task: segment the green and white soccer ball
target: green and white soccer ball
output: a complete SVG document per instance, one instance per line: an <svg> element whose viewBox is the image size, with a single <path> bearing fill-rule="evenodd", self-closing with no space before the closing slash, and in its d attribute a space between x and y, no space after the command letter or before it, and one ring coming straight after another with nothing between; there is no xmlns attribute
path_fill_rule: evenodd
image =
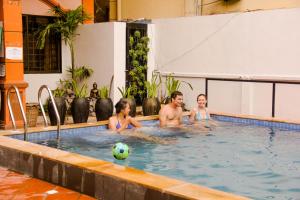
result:
<svg viewBox="0 0 300 200"><path fill-rule="evenodd" d="M120 142L119 142L115 144L112 149L112 153L114 157L115 158L119 160L123 160L127 158L129 155L129 149L128 145Z"/></svg>

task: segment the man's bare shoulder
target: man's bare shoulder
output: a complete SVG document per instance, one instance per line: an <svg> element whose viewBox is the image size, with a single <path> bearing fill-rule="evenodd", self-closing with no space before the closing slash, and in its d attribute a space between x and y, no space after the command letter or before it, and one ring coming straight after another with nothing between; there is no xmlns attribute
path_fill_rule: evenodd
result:
<svg viewBox="0 0 300 200"><path fill-rule="evenodd" d="M168 103L167 105L163 105L161 108L160 112L163 113L169 110L170 109L170 105Z"/></svg>
<svg viewBox="0 0 300 200"><path fill-rule="evenodd" d="M182 107L177 107L177 111L179 112L183 112L183 111Z"/></svg>

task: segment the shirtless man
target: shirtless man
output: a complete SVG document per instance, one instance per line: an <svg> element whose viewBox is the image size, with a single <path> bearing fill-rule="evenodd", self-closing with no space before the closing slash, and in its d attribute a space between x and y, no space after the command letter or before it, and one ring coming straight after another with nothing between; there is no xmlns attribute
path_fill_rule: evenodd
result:
<svg viewBox="0 0 300 200"><path fill-rule="evenodd" d="M178 91L174 91L171 95L171 103L170 103L166 105L161 109L159 113L160 127L177 127L181 125L182 119L182 106L181 108L183 101L183 95L182 93Z"/></svg>

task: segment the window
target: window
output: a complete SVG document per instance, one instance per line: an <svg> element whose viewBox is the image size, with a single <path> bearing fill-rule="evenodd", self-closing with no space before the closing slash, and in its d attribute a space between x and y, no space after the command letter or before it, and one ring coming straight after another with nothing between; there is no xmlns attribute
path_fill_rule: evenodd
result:
<svg viewBox="0 0 300 200"><path fill-rule="evenodd" d="M108 22L109 20L109 0L94 0L94 21L95 23L102 22Z"/></svg>
<svg viewBox="0 0 300 200"><path fill-rule="evenodd" d="M54 18L55 17L39 16L27 15L23 15L22 19L23 21L23 51L24 69L24 73L30 74L37 73L61 73L62 70L61 65L61 38L60 34L54 33L50 33L45 43L44 49L37 49L37 37L38 39L37 31L48 24L53 22Z"/></svg>

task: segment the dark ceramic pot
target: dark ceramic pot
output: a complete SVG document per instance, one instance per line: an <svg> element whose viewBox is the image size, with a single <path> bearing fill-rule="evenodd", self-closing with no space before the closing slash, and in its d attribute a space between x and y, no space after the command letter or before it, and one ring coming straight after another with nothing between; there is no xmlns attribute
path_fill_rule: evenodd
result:
<svg viewBox="0 0 300 200"><path fill-rule="evenodd" d="M146 116L153 115L157 115L159 113L161 106L160 107L160 102L158 98L145 98L142 105L143 115Z"/></svg>
<svg viewBox="0 0 300 200"><path fill-rule="evenodd" d="M63 125L65 120L65 117L67 109L66 102L64 97L54 97L54 101L55 101L60 118L60 124ZM55 126L57 125L57 121L55 111L51 100L49 100L48 105L48 112L50 120L51 126Z"/></svg>
<svg viewBox="0 0 300 200"><path fill-rule="evenodd" d="M103 99L105 98L98 98L95 105L95 110L97 121L107 120L112 116L113 112L113 103L111 99L109 98Z"/></svg>
<svg viewBox="0 0 300 200"><path fill-rule="evenodd" d="M71 105L71 111L74 123L83 123L87 122L89 115L89 102L87 98L74 98L74 99Z"/></svg>
<svg viewBox="0 0 300 200"><path fill-rule="evenodd" d="M124 99L129 103L130 107L130 111L129 115L132 117L135 117L136 115L136 103L135 99L127 98L121 98Z"/></svg>

